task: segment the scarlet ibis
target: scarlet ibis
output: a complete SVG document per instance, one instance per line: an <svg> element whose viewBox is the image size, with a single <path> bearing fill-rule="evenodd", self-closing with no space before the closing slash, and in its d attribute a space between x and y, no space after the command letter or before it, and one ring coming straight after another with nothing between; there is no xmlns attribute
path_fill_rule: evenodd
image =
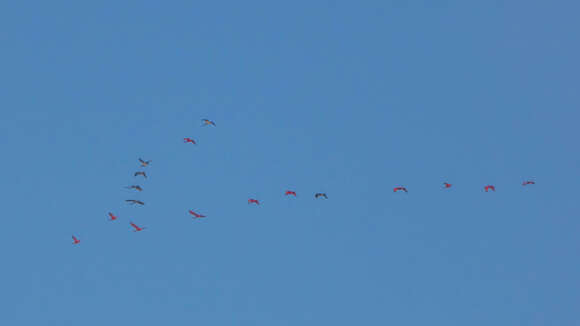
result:
<svg viewBox="0 0 580 326"><path fill-rule="evenodd" d="M495 192L495 187L492 185L488 185L484 187L486 193L487 192L489 191L487 190L491 190Z"/></svg>
<svg viewBox="0 0 580 326"><path fill-rule="evenodd" d="M408 192L406 188L401 186L397 187L395 187L393 191L396 192L400 190L406 192L406 193Z"/></svg>
<svg viewBox="0 0 580 326"><path fill-rule="evenodd" d="M142 228L138 226L132 222L130 222L130 225L134 228L135 228L134 232L138 232L143 230L147 228Z"/></svg>
<svg viewBox="0 0 580 326"><path fill-rule="evenodd" d="M296 197L296 192L288 190L285 192L286 197L288 195L292 195Z"/></svg>
<svg viewBox="0 0 580 326"><path fill-rule="evenodd" d="M108 220L112 221L117 220L117 215L116 217L113 213L109 212L108 214L110 217L110 219Z"/></svg>
<svg viewBox="0 0 580 326"><path fill-rule="evenodd" d="M189 210L189 213L195 217L193 218L202 218L207 216L200 214L199 214L191 210Z"/></svg>
<svg viewBox="0 0 580 326"><path fill-rule="evenodd" d="M255 199L248 199L248 204L254 203L258 205L259 205L259 201Z"/></svg>
<svg viewBox="0 0 580 326"><path fill-rule="evenodd" d="M530 180L526 180L528 181L524 181L522 184L523 186L535 184L535 182Z"/></svg>
<svg viewBox="0 0 580 326"><path fill-rule="evenodd" d="M184 138L184 143L189 143L196 144L195 140L194 140L190 138Z"/></svg>
<svg viewBox="0 0 580 326"><path fill-rule="evenodd" d="M73 235L72 234L73 244L79 244L80 242L80 240L78 239Z"/></svg>
<svg viewBox="0 0 580 326"><path fill-rule="evenodd" d="M452 185L446 182L443 183L443 184L445 188L450 188Z"/></svg>

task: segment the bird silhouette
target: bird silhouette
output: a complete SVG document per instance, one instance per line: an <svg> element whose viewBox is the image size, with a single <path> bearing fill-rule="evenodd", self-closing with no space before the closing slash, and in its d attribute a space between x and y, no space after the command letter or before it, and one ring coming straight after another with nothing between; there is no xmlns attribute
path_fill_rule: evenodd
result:
<svg viewBox="0 0 580 326"><path fill-rule="evenodd" d="M132 185L125 188L130 189L134 189L138 191L142 191L143 190L142 187L141 187L138 185Z"/></svg>
<svg viewBox="0 0 580 326"><path fill-rule="evenodd" d="M135 172L134 176L137 177L135 176L141 175L145 178L147 178L147 176L145 172L143 171L137 171L139 172Z"/></svg>
<svg viewBox="0 0 580 326"><path fill-rule="evenodd" d="M135 228L134 232L138 232L143 230L147 228L142 228L138 226L132 222L130 222L130 225L134 228Z"/></svg>
<svg viewBox="0 0 580 326"><path fill-rule="evenodd" d="M151 160L147 161L144 161L144 160L140 158L138 159L141 164L142 167L146 167L152 162Z"/></svg>
<svg viewBox="0 0 580 326"><path fill-rule="evenodd" d="M202 218L207 216L200 214L199 214L191 210L189 210L189 213L195 217L193 218Z"/></svg>
<svg viewBox="0 0 580 326"><path fill-rule="evenodd" d="M72 234L73 244L79 244L80 242L80 240L78 239L73 235Z"/></svg>
<svg viewBox="0 0 580 326"><path fill-rule="evenodd" d="M486 193L487 192L490 190L494 191L495 193L495 187L492 185L488 185L484 187Z"/></svg>
<svg viewBox="0 0 580 326"><path fill-rule="evenodd" d="M317 193L313 196L315 196L315 198L324 197L326 199L328 199L327 195L325 194L327 193Z"/></svg>
<svg viewBox="0 0 580 326"><path fill-rule="evenodd" d="M397 187L395 187L393 191L396 192L400 190L406 192L406 193L408 192L406 188L401 186Z"/></svg>
<svg viewBox="0 0 580 326"><path fill-rule="evenodd" d="M144 205L144 202L138 200L134 200L133 199L129 200L126 200L126 202L128 202L132 204L135 204Z"/></svg>
<svg viewBox="0 0 580 326"><path fill-rule="evenodd" d="M258 205L259 205L259 201L255 199L248 199L248 204L254 203Z"/></svg>
<svg viewBox="0 0 580 326"><path fill-rule="evenodd" d="M292 195L296 197L296 192L288 190L285 192L286 197L288 195Z"/></svg>
<svg viewBox="0 0 580 326"><path fill-rule="evenodd" d="M201 125L205 126L210 125L216 126L214 122L210 120L206 119L202 119L203 124Z"/></svg>

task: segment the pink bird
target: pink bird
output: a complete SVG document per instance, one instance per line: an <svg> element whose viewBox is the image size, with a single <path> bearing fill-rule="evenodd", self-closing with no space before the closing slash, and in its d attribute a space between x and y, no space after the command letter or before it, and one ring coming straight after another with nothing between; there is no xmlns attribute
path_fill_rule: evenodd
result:
<svg viewBox="0 0 580 326"><path fill-rule="evenodd" d="M195 140L194 140L190 138L184 138L184 143L189 143L196 144Z"/></svg>
<svg viewBox="0 0 580 326"><path fill-rule="evenodd" d="M491 190L495 192L495 187L492 185L488 185L484 187L486 193L487 192L489 191L487 190Z"/></svg>
<svg viewBox="0 0 580 326"><path fill-rule="evenodd" d="M117 215L116 217L113 213L109 212L108 214L110 217L111 218L108 220L113 221L117 220Z"/></svg>
<svg viewBox="0 0 580 326"><path fill-rule="evenodd" d="M446 182L443 183L443 184L445 188L450 188L452 185Z"/></svg>
<svg viewBox="0 0 580 326"><path fill-rule="evenodd" d="M523 186L535 184L535 182L530 180L526 180L528 181L524 181L522 184Z"/></svg>
<svg viewBox="0 0 580 326"><path fill-rule="evenodd" d="M255 199L248 199L248 204L254 203L258 205L259 205L259 201Z"/></svg>
<svg viewBox="0 0 580 326"><path fill-rule="evenodd" d="M189 210L189 213L195 217L193 218L202 218L207 216L203 215L202 215L195 212L191 210Z"/></svg>
<svg viewBox="0 0 580 326"><path fill-rule="evenodd" d="M80 242L79 238L78 240L73 234L72 238L73 240L73 244L79 244Z"/></svg>
<svg viewBox="0 0 580 326"><path fill-rule="evenodd" d="M396 192L400 190L401 190L407 193L408 192L406 188L401 186L397 187L395 187L394 190L394 192Z"/></svg>
<svg viewBox="0 0 580 326"><path fill-rule="evenodd" d="M135 228L134 232L138 232L143 230L146 228L142 228L138 226L132 222L130 222L130 225L134 228Z"/></svg>
<svg viewBox="0 0 580 326"><path fill-rule="evenodd" d="M292 195L296 197L296 192L288 190L285 192L286 197L288 195Z"/></svg>

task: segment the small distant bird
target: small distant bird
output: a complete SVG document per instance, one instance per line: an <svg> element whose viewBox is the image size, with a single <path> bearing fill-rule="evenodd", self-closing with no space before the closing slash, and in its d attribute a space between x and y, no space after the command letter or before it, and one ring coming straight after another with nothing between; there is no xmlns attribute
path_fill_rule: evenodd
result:
<svg viewBox="0 0 580 326"><path fill-rule="evenodd" d="M524 181L522 184L523 186L535 184L535 182L530 180L526 180L528 181Z"/></svg>
<svg viewBox="0 0 580 326"><path fill-rule="evenodd" d="M327 195L325 194L327 193L316 193L315 196L315 198L324 197L326 199L328 199Z"/></svg>
<svg viewBox="0 0 580 326"><path fill-rule="evenodd" d="M406 192L406 193L408 192L406 188L401 186L397 187L395 187L393 191L396 192L400 190Z"/></svg>
<svg viewBox="0 0 580 326"><path fill-rule="evenodd" d="M258 205L259 205L259 201L255 199L248 199L248 204L254 203Z"/></svg>
<svg viewBox="0 0 580 326"><path fill-rule="evenodd" d="M78 239L73 235L72 234L73 244L79 244L80 242L80 240Z"/></svg>
<svg viewBox="0 0 580 326"><path fill-rule="evenodd" d="M214 122L210 120L206 119L202 119L203 125L203 126L210 125L216 126Z"/></svg>
<svg viewBox="0 0 580 326"><path fill-rule="evenodd" d="M292 195L296 197L296 192L288 190L285 192L286 197L288 195Z"/></svg>
<svg viewBox="0 0 580 326"><path fill-rule="evenodd" d="M138 191L142 191L143 190L142 187L141 187L138 185L132 185L125 188L130 189L134 189Z"/></svg>
<svg viewBox="0 0 580 326"><path fill-rule="evenodd" d="M134 176L142 175L144 178L147 178L147 176L145 172L143 171L137 171L139 172L135 172Z"/></svg>
<svg viewBox="0 0 580 326"><path fill-rule="evenodd" d="M137 200L126 200L126 202L128 202L132 204L135 204L144 205L144 202Z"/></svg>
<svg viewBox="0 0 580 326"><path fill-rule="evenodd" d="M190 138L184 138L184 143L189 143L196 144L195 140L194 140Z"/></svg>
<svg viewBox="0 0 580 326"><path fill-rule="evenodd" d="M134 228L135 228L134 232L138 232L143 230L147 228L142 228L138 226L132 222L130 222L130 225Z"/></svg>
<svg viewBox="0 0 580 326"><path fill-rule="evenodd" d="M113 213L109 212L108 214L110 217L110 219L108 220L112 221L117 220L117 215L116 217Z"/></svg>
<svg viewBox="0 0 580 326"><path fill-rule="evenodd" d="M484 187L486 193L487 192L489 191L487 190L491 190L495 192L495 187L492 185L488 185Z"/></svg>
<svg viewBox="0 0 580 326"><path fill-rule="evenodd" d="M200 214L199 214L191 210L189 210L189 213L195 217L193 218L203 218L207 216Z"/></svg>
<svg viewBox="0 0 580 326"><path fill-rule="evenodd" d="M450 188L452 185L446 182L443 183L443 184L445 188Z"/></svg>
<svg viewBox="0 0 580 326"><path fill-rule="evenodd" d="M138 159L141 164L141 166L146 167L152 162L151 160L147 161L145 161L140 158Z"/></svg>

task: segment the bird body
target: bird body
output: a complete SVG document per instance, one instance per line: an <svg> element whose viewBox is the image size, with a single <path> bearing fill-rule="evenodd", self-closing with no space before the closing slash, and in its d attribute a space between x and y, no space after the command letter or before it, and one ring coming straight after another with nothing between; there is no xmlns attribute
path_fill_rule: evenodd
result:
<svg viewBox="0 0 580 326"><path fill-rule="evenodd" d="M526 180L528 181L525 181L521 184L524 186L528 185L532 185L536 183L535 182L530 180Z"/></svg>
<svg viewBox="0 0 580 326"><path fill-rule="evenodd" d="M450 188L452 185L446 182L443 183L443 184L445 188Z"/></svg>
<svg viewBox="0 0 580 326"><path fill-rule="evenodd" d="M143 230L146 228L142 228L138 226L132 222L130 222L130 225L135 229L134 232L138 232Z"/></svg>
<svg viewBox="0 0 580 326"><path fill-rule="evenodd" d="M117 215L116 217L113 213L109 212L108 215L110 216L109 220L112 221L117 220Z"/></svg>
<svg viewBox="0 0 580 326"><path fill-rule="evenodd" d="M288 190L285 192L285 194L286 196L291 195L295 196L296 198L296 192Z"/></svg>
<svg viewBox="0 0 580 326"><path fill-rule="evenodd" d="M72 238L73 240L73 244L79 244L80 242L79 238L78 240L73 234Z"/></svg>
<svg viewBox="0 0 580 326"><path fill-rule="evenodd" d="M211 125L216 126L214 122L210 120L206 119L202 119L203 124L204 126L209 125Z"/></svg>
<svg viewBox="0 0 580 326"><path fill-rule="evenodd" d="M141 175L145 178L147 178L147 176L145 172L143 171L137 171L139 172L135 172L134 176L137 177L135 176Z"/></svg>
<svg viewBox="0 0 580 326"><path fill-rule="evenodd" d="M254 203L258 205L259 205L259 201L255 199L248 199L248 204Z"/></svg>
<svg viewBox="0 0 580 326"><path fill-rule="evenodd" d="M144 160L140 158L138 159L141 164L142 167L146 167L152 162L151 160L147 161L144 161Z"/></svg>
<svg viewBox="0 0 580 326"><path fill-rule="evenodd" d="M324 197L326 199L328 199L327 195L325 194L327 193L316 193L315 196L315 198Z"/></svg>
<svg viewBox="0 0 580 326"><path fill-rule="evenodd" d="M406 193L408 192L406 188L401 186L397 187L395 187L393 191L396 192L400 190L406 192Z"/></svg>
<svg viewBox="0 0 580 326"><path fill-rule="evenodd" d="M195 140L194 140L190 138L184 138L184 143L189 143L196 144Z"/></svg>
<svg viewBox="0 0 580 326"><path fill-rule="evenodd" d="M141 187L138 185L132 185L125 188L131 189L134 189L138 191L142 191L143 190L142 187Z"/></svg>

